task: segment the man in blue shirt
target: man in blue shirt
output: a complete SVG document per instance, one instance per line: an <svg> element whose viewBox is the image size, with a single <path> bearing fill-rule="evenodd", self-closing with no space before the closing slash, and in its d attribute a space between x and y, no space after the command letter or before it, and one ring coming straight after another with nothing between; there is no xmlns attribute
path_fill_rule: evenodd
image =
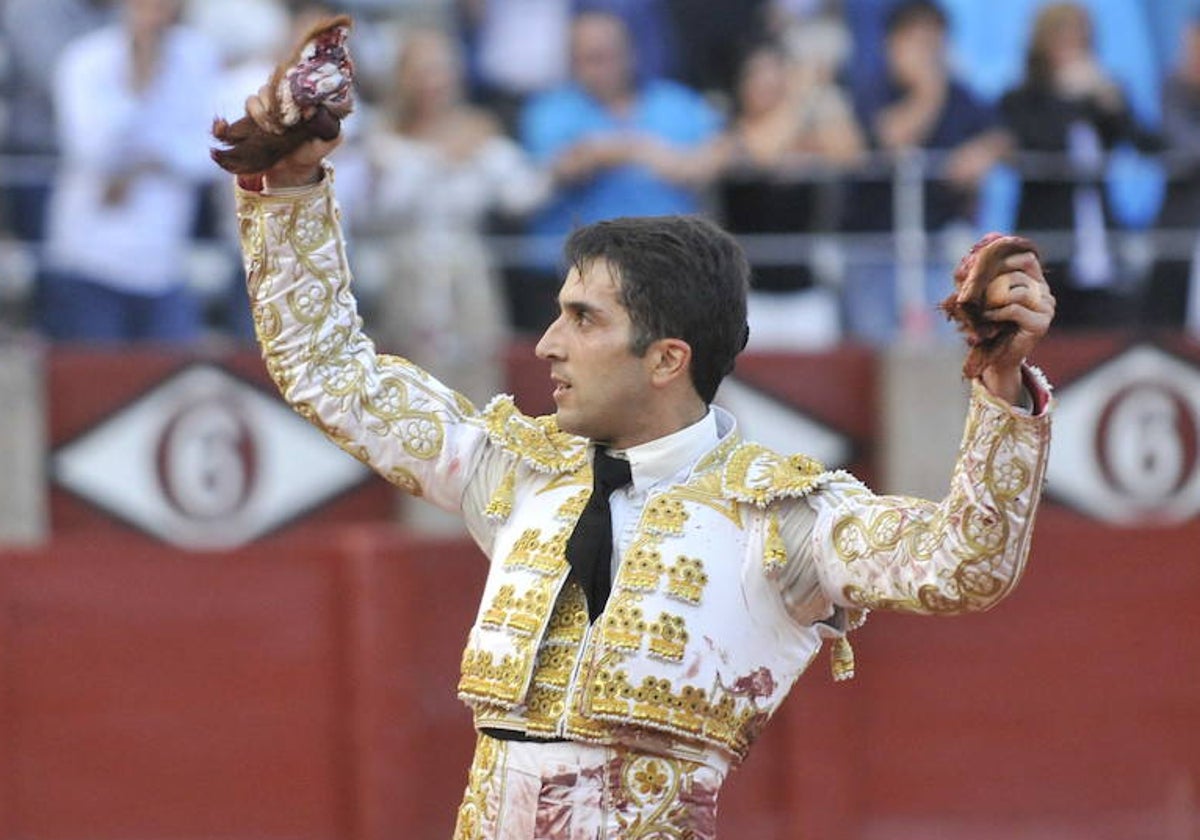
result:
<svg viewBox="0 0 1200 840"><path fill-rule="evenodd" d="M612 14L591 11L579 14L572 23L571 42L572 82L536 97L526 107L521 120L522 140L534 158L553 173L557 187L555 198L533 221L533 233L562 235L577 225L619 216L697 213L700 207L697 185L657 164L666 150L696 148L713 137L720 128L720 117L699 94L674 82L653 78L638 80L635 57L625 23Z"/></svg>

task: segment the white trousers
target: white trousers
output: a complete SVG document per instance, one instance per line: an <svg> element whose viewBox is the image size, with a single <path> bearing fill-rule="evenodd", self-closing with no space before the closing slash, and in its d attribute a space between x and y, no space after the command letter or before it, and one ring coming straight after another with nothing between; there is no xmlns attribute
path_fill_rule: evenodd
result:
<svg viewBox="0 0 1200 840"><path fill-rule="evenodd" d="M633 840L637 838L687 838L691 840L714 840L716 831L717 795L724 776L711 766L683 759L649 754L619 746L603 746L574 742L541 744L498 740L480 733L464 799L459 811L454 840Z"/></svg>

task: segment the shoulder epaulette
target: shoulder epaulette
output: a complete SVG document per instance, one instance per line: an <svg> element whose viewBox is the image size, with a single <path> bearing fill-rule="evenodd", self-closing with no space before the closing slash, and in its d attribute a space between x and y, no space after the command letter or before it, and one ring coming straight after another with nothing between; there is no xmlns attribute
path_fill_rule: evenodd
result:
<svg viewBox="0 0 1200 840"><path fill-rule="evenodd" d="M530 417L519 411L511 395L499 395L491 400L481 413L489 439L496 445L515 454L531 468L540 472L553 473L573 472L587 464L588 444L586 438L562 432L553 416Z"/></svg>
<svg viewBox="0 0 1200 840"><path fill-rule="evenodd" d="M722 474L722 492L727 498L762 507L782 498L800 498L847 474L840 472L830 472L817 460L801 454L783 455L759 444L747 442L735 447L727 458Z"/></svg>

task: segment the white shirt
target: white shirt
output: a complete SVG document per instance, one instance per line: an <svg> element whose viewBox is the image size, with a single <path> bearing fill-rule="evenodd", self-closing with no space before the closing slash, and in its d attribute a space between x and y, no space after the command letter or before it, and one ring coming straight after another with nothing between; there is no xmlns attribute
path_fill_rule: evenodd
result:
<svg viewBox="0 0 1200 840"><path fill-rule="evenodd" d="M697 462L717 445L722 437L731 431L735 423L733 416L721 408L713 406L701 420L670 435L623 450L610 450L610 454L630 460L632 480L630 484L610 495L614 552L611 567L614 580L623 553L629 548L637 531L638 520L650 494L684 481ZM801 625L827 619L834 615L833 603L822 591L816 566L807 553L804 561L791 563L781 576L780 587L788 611ZM792 500L779 506L791 510L791 514L782 518L781 525L789 545L808 546L816 517L805 501Z"/></svg>
<svg viewBox="0 0 1200 840"><path fill-rule="evenodd" d="M53 84L63 162L48 216L47 258L55 269L81 272L91 279L127 293L160 294L183 281L182 265L195 216L197 184L219 174L208 154L219 63L217 50L200 34L177 26L166 34L159 74L146 91L136 92L129 85L132 64L130 40L124 26L111 26L86 35L66 48ZM140 164L155 169L135 176L121 202L105 203L105 192L112 179Z"/></svg>
<svg viewBox="0 0 1200 840"><path fill-rule="evenodd" d="M702 456L716 446L722 432L728 433L733 424L732 417L719 408L710 408L703 418L695 423L669 435L623 450L610 450L610 455L630 461L632 480L630 484L614 492L610 497L614 552L611 569L614 577L619 565L620 557L629 546L636 532L638 521L650 493L685 480L688 474Z"/></svg>

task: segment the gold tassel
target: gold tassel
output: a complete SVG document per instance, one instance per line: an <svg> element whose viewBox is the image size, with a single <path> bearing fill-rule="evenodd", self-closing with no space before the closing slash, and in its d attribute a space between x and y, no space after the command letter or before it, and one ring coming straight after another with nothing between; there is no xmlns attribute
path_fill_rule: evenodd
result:
<svg viewBox="0 0 1200 840"><path fill-rule="evenodd" d="M855 662L853 649L848 639L844 636L834 640L831 650L831 665L832 675L835 681L842 681L852 679L855 674Z"/></svg>
<svg viewBox="0 0 1200 840"><path fill-rule="evenodd" d="M768 525L768 529L765 543L763 560L765 569L769 572L782 568L786 563L787 559L786 546L781 536L779 522L776 515L771 514Z"/></svg>
<svg viewBox="0 0 1200 840"><path fill-rule="evenodd" d="M516 475L516 468L515 466L507 472L494 493L485 510L485 514L490 520L503 522L511 515L514 500Z"/></svg>

